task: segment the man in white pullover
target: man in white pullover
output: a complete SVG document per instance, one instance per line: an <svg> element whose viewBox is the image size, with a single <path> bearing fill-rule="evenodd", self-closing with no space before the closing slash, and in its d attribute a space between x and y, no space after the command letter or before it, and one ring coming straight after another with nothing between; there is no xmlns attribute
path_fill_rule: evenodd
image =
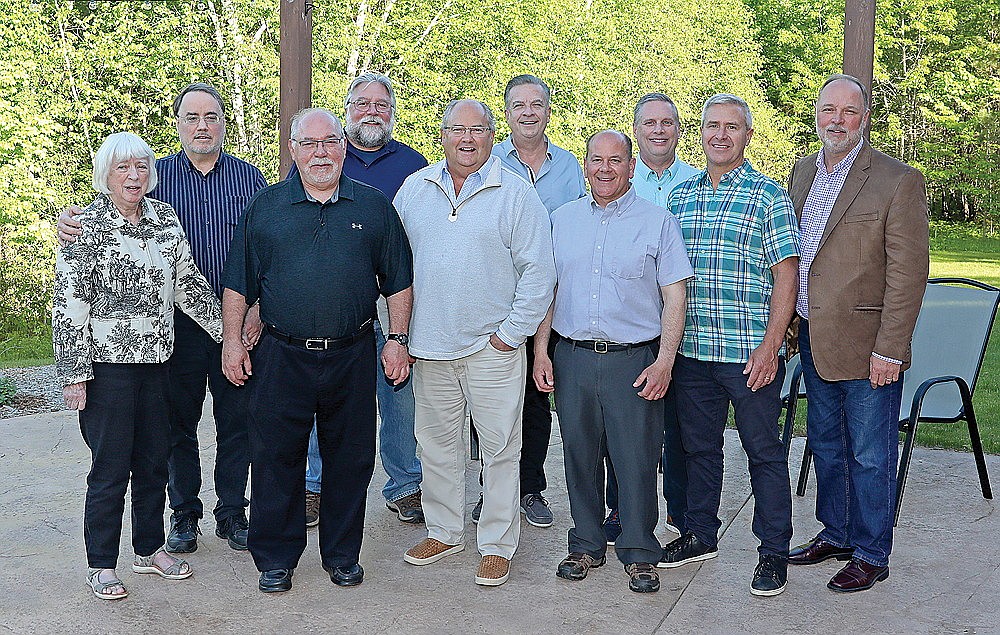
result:
<svg viewBox="0 0 1000 635"><path fill-rule="evenodd" d="M478 547L482 557L475 582L492 587L505 583L520 534L519 462L521 447L521 420L526 374L524 341L536 331L552 299L555 278L548 213L532 185L491 155L496 121L487 104L471 100L453 101L446 107L440 133L446 159L408 176L394 200L414 251L414 303L409 342L409 353L417 359L414 369L415 433L422 450L424 511L429 537L405 553L405 562L425 566L464 549L465 468L462 435L467 405L476 422L483 459L484 503L478 529Z"/></svg>

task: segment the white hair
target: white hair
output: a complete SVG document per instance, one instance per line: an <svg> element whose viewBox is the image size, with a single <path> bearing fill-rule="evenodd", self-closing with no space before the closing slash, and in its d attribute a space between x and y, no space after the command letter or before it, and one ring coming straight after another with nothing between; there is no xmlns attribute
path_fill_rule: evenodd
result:
<svg viewBox="0 0 1000 635"><path fill-rule="evenodd" d="M301 130L303 124L302 122L311 115L319 113L327 116L336 127L342 127L340 120L335 113L325 108L312 107L303 109L294 114L290 123L290 137L296 140Z"/></svg>
<svg viewBox="0 0 1000 635"><path fill-rule="evenodd" d="M104 194L111 194L107 183L112 167L120 161L134 159L145 159L149 170L149 176L146 190L143 194L147 194L155 188L158 182L158 176L155 167L155 154L147 143L137 135L127 132L120 132L109 135L102 144L94 157L93 178L93 186L95 190Z"/></svg>

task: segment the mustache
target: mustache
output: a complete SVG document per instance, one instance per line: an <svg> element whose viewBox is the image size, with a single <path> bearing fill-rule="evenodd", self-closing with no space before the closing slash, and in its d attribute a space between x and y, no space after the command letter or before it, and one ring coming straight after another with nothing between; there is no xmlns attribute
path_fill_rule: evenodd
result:
<svg viewBox="0 0 1000 635"><path fill-rule="evenodd" d="M825 132L833 132L848 133L847 129L841 126L832 125L825 128Z"/></svg>

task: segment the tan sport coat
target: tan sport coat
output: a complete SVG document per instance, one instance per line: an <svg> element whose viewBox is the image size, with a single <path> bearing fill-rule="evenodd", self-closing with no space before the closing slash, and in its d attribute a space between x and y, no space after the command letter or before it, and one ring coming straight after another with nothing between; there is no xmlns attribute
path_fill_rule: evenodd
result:
<svg viewBox="0 0 1000 635"><path fill-rule="evenodd" d="M870 357L872 352L903 362L903 371L910 366L912 335L926 285L929 265L928 236L928 207L923 176L920 172L874 149L865 140L831 212L808 276L809 329L812 354L818 374L827 381L867 379L870 373ZM815 153L796 162L789 177L789 191L799 220L817 170Z"/></svg>

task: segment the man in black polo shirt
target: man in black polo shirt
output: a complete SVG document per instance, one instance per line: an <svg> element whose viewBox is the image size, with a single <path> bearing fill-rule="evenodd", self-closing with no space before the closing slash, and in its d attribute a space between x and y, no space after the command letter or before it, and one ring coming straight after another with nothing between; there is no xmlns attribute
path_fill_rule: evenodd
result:
<svg viewBox="0 0 1000 635"><path fill-rule="evenodd" d="M391 203L379 191L343 176L344 131L337 117L326 109L305 109L292 119L289 147L300 176L261 190L250 202L236 230L224 276L223 317L223 371L233 384L250 386L250 433L252 462L250 552L261 573L259 587L264 593L290 590L292 574L306 545L305 502L300 492L309 435L315 417L325 475L331 486L322 488L322 508L332 512L321 516L319 532L322 562L333 582L344 587L361 583L364 574L359 562L367 488L373 474L375 446L375 300L380 293L387 298L390 324L382 359L387 377L398 384L409 377L408 328L412 298L412 256L403 227ZM258 301L266 329L252 366L241 338L242 320L250 305Z"/></svg>

